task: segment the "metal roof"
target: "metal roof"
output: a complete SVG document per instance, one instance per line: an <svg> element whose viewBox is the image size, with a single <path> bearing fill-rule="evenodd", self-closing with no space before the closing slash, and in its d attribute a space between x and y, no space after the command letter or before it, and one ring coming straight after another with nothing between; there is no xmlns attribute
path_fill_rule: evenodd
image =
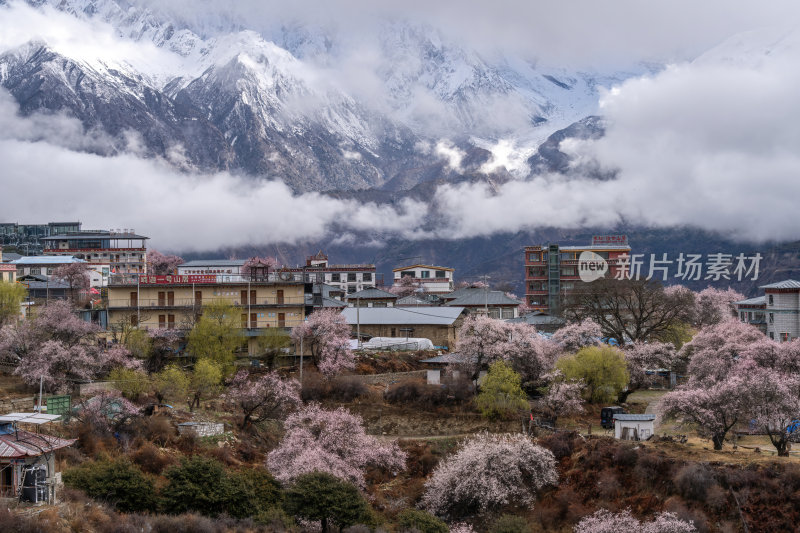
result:
<svg viewBox="0 0 800 533"><path fill-rule="evenodd" d="M445 306L481 306L485 305L496 306L518 306L521 302L507 296L501 291L485 291L478 288L478 292L465 294L453 300L448 301Z"/></svg>
<svg viewBox="0 0 800 533"><path fill-rule="evenodd" d="M88 231L86 232L54 235L42 238L41 240L73 240L94 239L101 238L118 240L133 239L145 239L149 240L149 237L131 233L92 232Z"/></svg>
<svg viewBox="0 0 800 533"><path fill-rule="evenodd" d="M655 420L656 414L614 414L612 419L623 421L651 421Z"/></svg>
<svg viewBox="0 0 800 533"><path fill-rule="evenodd" d="M245 260L224 260L211 259L207 260L194 260L183 263L177 267L179 268L196 267L216 267L229 266L233 267L240 266L238 267L244 266Z"/></svg>
<svg viewBox="0 0 800 533"><path fill-rule="evenodd" d="M85 263L86 261L82 260L70 255L71 256L27 256L10 262L15 265L56 265L76 263Z"/></svg>
<svg viewBox="0 0 800 533"><path fill-rule="evenodd" d="M0 458L20 458L28 456L36 457L52 451L72 445L77 439L63 439L53 436L25 431L19 430L14 432L0 435Z"/></svg>
<svg viewBox="0 0 800 533"><path fill-rule="evenodd" d="M11 413L4 415L0 415L0 423L8 423L13 422L35 424L41 424L54 421L60 418L60 415L52 415L33 412L31 413Z"/></svg>
<svg viewBox="0 0 800 533"><path fill-rule="evenodd" d="M507 319L506 322L515 323L524 323L534 325L562 325L566 322L564 319L542 313L532 312L534 313L529 313L523 316L511 319Z"/></svg>
<svg viewBox="0 0 800 533"><path fill-rule="evenodd" d="M605 250L629 250L632 248L628 245L615 244L604 244L602 245L586 245L582 246L576 245L563 246L559 246L559 251L565 250L568 251L582 251Z"/></svg>
<svg viewBox="0 0 800 533"><path fill-rule="evenodd" d="M342 310L342 314L350 325L356 325L358 312L358 319L362 325L451 325L464 312L464 307L428 307L421 309L404 307L380 308L348 308Z"/></svg>
<svg viewBox="0 0 800 533"><path fill-rule="evenodd" d="M774 283L766 285L760 286L759 289L800 289L800 282L793 280L786 280Z"/></svg>
<svg viewBox="0 0 800 533"><path fill-rule="evenodd" d="M420 264L411 265L402 267L394 268L393 271L394 272L412 269L417 268L427 268L439 270L454 271L454 269L449 267L437 266L434 265ZM446 278L442 281L448 281Z"/></svg>
<svg viewBox="0 0 800 533"><path fill-rule="evenodd" d="M358 298L365 299L397 299L397 295L383 290L372 287L370 287L354 293L346 295L348 300L354 300Z"/></svg>
<svg viewBox="0 0 800 533"><path fill-rule="evenodd" d="M753 298L747 299L740 301L734 302L735 305L764 305L766 302L766 296L760 296Z"/></svg>
<svg viewBox="0 0 800 533"><path fill-rule="evenodd" d="M433 306L434 304L427 300L419 298L414 295L410 295L405 297L398 299L395 304L397 306Z"/></svg>

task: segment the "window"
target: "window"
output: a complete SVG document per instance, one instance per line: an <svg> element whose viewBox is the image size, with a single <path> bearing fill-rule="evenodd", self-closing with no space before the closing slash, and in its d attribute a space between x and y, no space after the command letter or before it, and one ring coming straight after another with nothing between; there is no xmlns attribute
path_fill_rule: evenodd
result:
<svg viewBox="0 0 800 533"><path fill-rule="evenodd" d="M529 253L529 257L528 258L530 262L536 262L541 260L541 253L537 252L533 253Z"/></svg>
<svg viewBox="0 0 800 533"><path fill-rule="evenodd" d="M546 272L544 267L536 267L534 268L529 268L529 277L544 277L546 276Z"/></svg>
<svg viewBox="0 0 800 533"><path fill-rule="evenodd" d="M347 281L349 282L353 282L357 281L356 277L356 273L348 273L347 276Z"/></svg>
<svg viewBox="0 0 800 533"><path fill-rule="evenodd" d="M396 337L396 328L391 328L390 332L390 336L392 337Z"/></svg>
<svg viewBox="0 0 800 533"><path fill-rule="evenodd" d="M561 275L564 276L576 276L577 272L575 267L562 267L561 270Z"/></svg>
<svg viewBox="0 0 800 533"><path fill-rule="evenodd" d="M331 281L336 282L340 282L340 273L333 273L331 276Z"/></svg>
<svg viewBox="0 0 800 533"><path fill-rule="evenodd" d="M426 279L430 277L430 271L426 270L422 270L420 273L420 277Z"/></svg>
<svg viewBox="0 0 800 533"><path fill-rule="evenodd" d="M770 324L774 323L774 315L773 313L769 313L769 322Z"/></svg>
<svg viewBox="0 0 800 533"><path fill-rule="evenodd" d="M740 311L740 317L742 322L746 322L747 320L746 314L743 310L741 313Z"/></svg>
<svg viewBox="0 0 800 533"><path fill-rule="evenodd" d="M400 273L400 277L415 277L415 272L413 271L403 271Z"/></svg>
<svg viewBox="0 0 800 533"><path fill-rule="evenodd" d="M165 329L166 327L166 315L162 314L158 316L159 329Z"/></svg>
<svg viewBox="0 0 800 533"><path fill-rule="evenodd" d="M435 277L438 278L446 278L446 271L436 271L435 273Z"/></svg>
<svg viewBox="0 0 800 533"><path fill-rule="evenodd" d="M511 308L503 308L502 311L502 318L505 319L509 319L514 318L514 310Z"/></svg>
<svg viewBox="0 0 800 533"><path fill-rule="evenodd" d="M374 302L373 305L373 307L378 308L385 308L387 307L387 303L385 302Z"/></svg>
<svg viewBox="0 0 800 533"><path fill-rule="evenodd" d="M769 305L773 305L774 301L773 299L773 295L771 294L769 295L768 296L768 301Z"/></svg>
<svg viewBox="0 0 800 533"><path fill-rule="evenodd" d="M789 340L789 334L784 332L780 334L781 340L781 342L788 342Z"/></svg>
<svg viewBox="0 0 800 533"><path fill-rule="evenodd" d="M363 273L362 276L363 281L372 281L372 273Z"/></svg>
<svg viewBox="0 0 800 533"><path fill-rule="evenodd" d="M30 274L33 275L41 275L41 268L31 268L30 270Z"/></svg>
<svg viewBox="0 0 800 533"><path fill-rule="evenodd" d="M769 332L769 336L771 340L774 340L774 332Z"/></svg>

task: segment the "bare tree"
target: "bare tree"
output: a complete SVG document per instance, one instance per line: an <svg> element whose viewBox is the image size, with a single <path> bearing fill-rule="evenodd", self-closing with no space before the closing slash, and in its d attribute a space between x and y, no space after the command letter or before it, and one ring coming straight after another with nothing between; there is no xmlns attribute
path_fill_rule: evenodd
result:
<svg viewBox="0 0 800 533"><path fill-rule="evenodd" d="M659 340L668 340L672 338L675 331L691 321L694 307L694 292L682 288L664 287L654 280L619 280L606 278L585 284L584 289L574 295L565 309L565 315L572 320L581 320L590 318L600 325L604 337L614 338L621 344L640 341Z"/></svg>

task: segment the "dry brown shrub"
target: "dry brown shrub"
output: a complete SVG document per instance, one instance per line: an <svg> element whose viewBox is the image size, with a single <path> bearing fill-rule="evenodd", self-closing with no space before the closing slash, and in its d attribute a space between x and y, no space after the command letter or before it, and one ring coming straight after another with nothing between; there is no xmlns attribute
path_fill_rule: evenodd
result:
<svg viewBox="0 0 800 533"><path fill-rule="evenodd" d="M131 456L132 461L140 467L145 472L152 474L159 475L167 467L174 463L174 458L167 454L160 451L153 443L145 441Z"/></svg>

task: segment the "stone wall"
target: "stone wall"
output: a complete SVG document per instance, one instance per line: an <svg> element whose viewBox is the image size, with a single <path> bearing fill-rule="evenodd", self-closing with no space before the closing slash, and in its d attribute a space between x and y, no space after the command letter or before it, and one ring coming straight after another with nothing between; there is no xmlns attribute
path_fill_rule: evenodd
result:
<svg viewBox="0 0 800 533"><path fill-rule="evenodd" d="M34 411L36 397L30 396L32 397L23 397L0 400L0 414L4 414L14 412L30 412Z"/></svg>
<svg viewBox="0 0 800 533"><path fill-rule="evenodd" d="M196 422L191 422L193 423L179 424L178 426L178 430L181 435L190 432L194 433L199 437L205 437L217 435L224 433L224 423Z"/></svg>
<svg viewBox="0 0 800 533"><path fill-rule="evenodd" d="M420 370L416 371L391 373L367 375L357 375L352 377L357 379L367 384L388 384L413 379L425 379L427 375L427 370Z"/></svg>

